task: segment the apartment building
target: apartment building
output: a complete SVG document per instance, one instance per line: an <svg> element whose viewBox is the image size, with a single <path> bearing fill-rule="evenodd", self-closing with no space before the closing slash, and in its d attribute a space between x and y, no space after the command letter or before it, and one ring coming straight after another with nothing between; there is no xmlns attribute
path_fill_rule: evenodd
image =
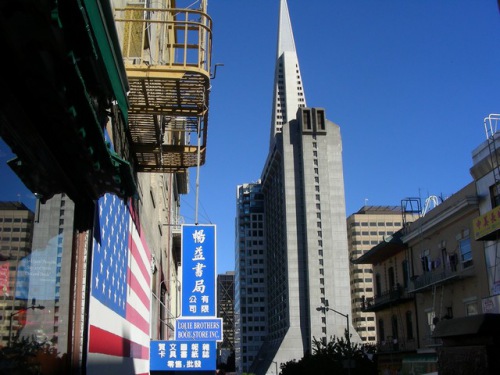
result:
<svg viewBox="0 0 500 375"><path fill-rule="evenodd" d="M378 332L379 362L379 371L415 371L428 372L435 371L438 366L438 355L443 344L442 338L436 336L434 331L440 322L481 314L481 301L489 293L485 273L485 262L483 244L472 239L473 221L479 213L479 201L474 183L470 183L416 220L407 224L392 236L387 238L357 260L358 264L373 264L375 296L372 300L366 301L365 311L375 312Z"/></svg>

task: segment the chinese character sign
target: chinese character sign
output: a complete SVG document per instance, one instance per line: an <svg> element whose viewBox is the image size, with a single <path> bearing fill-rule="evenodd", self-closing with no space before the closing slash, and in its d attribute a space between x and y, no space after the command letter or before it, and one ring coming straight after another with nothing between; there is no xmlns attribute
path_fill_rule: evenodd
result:
<svg viewBox="0 0 500 375"><path fill-rule="evenodd" d="M203 316L212 317L216 315L216 271L215 260L216 256L215 231L215 225L183 225L182 230L182 316L186 317L188 316L199 317Z"/></svg>
<svg viewBox="0 0 500 375"><path fill-rule="evenodd" d="M216 344L214 341L210 342L173 341L172 341L151 341L150 348L150 371L214 371L216 368Z"/></svg>

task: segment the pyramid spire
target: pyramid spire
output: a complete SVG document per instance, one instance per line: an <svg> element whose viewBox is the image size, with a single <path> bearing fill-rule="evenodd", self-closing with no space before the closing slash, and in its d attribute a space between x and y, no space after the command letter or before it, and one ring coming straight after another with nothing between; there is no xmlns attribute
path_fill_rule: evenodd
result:
<svg viewBox="0 0 500 375"><path fill-rule="evenodd" d="M286 51L296 53L296 50L293 33L287 2L286 0L280 0L281 4L280 5L279 21L278 38L277 59Z"/></svg>
<svg viewBox="0 0 500 375"><path fill-rule="evenodd" d="M286 0L280 0L277 53L277 57L275 69L273 105L271 125L271 147L274 142L274 137L276 133L280 133L284 124L296 118L296 113L299 107L306 107L306 102L294 39L288 7Z"/></svg>

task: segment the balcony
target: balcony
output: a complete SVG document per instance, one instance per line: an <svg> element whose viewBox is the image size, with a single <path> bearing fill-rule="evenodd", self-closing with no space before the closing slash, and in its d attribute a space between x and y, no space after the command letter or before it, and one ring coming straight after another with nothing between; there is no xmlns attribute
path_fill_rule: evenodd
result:
<svg viewBox="0 0 500 375"><path fill-rule="evenodd" d="M122 43L122 53L130 89L128 97L130 106L128 121L132 152L135 156L138 172L153 172L186 174L186 168L205 164L210 83L212 36L212 21L204 9L198 10L170 8L151 8L136 6L130 6L123 8L115 8L115 19L119 37Z"/></svg>
<svg viewBox="0 0 500 375"><path fill-rule="evenodd" d="M413 339L401 338L394 338L388 335L387 340L383 341L377 343L377 348L379 353L391 353L412 351L416 351L418 347L417 340Z"/></svg>
<svg viewBox="0 0 500 375"><path fill-rule="evenodd" d="M409 293L401 286L395 286L390 290L385 292L373 298L367 298L363 306L363 311L368 312L376 312L381 310L389 306L397 304L413 299L413 295Z"/></svg>
<svg viewBox="0 0 500 375"><path fill-rule="evenodd" d="M450 282L459 279L474 276L473 260L469 260L460 264L448 266L445 268L438 268L424 273L418 276L414 276L411 281L410 288L410 292L419 292L434 286Z"/></svg>

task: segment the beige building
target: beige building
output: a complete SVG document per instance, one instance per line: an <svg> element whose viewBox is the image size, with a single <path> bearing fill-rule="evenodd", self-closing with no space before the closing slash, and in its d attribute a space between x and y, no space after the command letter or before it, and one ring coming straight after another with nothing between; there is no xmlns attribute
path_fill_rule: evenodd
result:
<svg viewBox="0 0 500 375"><path fill-rule="evenodd" d="M379 370L395 373L400 370L404 373L423 373L437 370L438 353L442 345L441 339L435 337L434 331L439 322L480 314L481 302L488 293L483 244L471 238L473 221L478 215L478 199L474 183L471 183L429 211L421 218L404 226L401 230L374 247L356 262L360 264L373 264L375 298L366 302L365 310L376 314L379 354Z"/></svg>
<svg viewBox="0 0 500 375"><path fill-rule="evenodd" d="M473 239L473 220L479 215L479 201L474 183L470 183L428 213L421 219L410 225L403 239L409 248L410 272L409 292L415 293L418 313L419 341L419 348L433 348L441 343L432 337L436 324L441 320L481 314L481 301L488 293L483 243Z"/></svg>
<svg viewBox="0 0 500 375"><path fill-rule="evenodd" d="M373 247L402 227L402 215L400 206L363 206L359 211L351 215L347 219L349 255L351 260L350 265L350 278L352 309L352 319L353 325L364 343L375 344L377 340L376 331L375 313L364 310L363 305L366 300L372 300L375 294L374 288L373 267L368 264L358 264L353 262Z"/></svg>

